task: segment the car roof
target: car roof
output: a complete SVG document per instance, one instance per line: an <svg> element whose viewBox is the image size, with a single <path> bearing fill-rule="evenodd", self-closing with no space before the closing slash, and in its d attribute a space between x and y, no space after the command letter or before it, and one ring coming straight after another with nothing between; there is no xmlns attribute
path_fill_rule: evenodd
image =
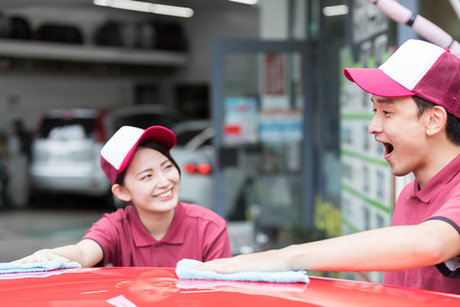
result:
<svg viewBox="0 0 460 307"><path fill-rule="evenodd" d="M28 275L0 274L0 304L6 306L59 306L64 305L89 306L142 306L154 303L158 306L227 306L252 307L261 305L290 307L297 306L388 306L396 307L427 306L460 306L460 296L442 293L364 282L329 278L311 277L309 284L297 283L290 284L255 282L188 280L178 280L173 268L111 267L28 273Z"/></svg>
<svg viewBox="0 0 460 307"><path fill-rule="evenodd" d="M176 149L179 147L184 146L185 149L190 150L195 150L201 146L205 144L209 143L215 134L214 128L210 120L188 120L186 121L182 121L172 127L171 129L177 138L177 143L175 147Z"/></svg>
<svg viewBox="0 0 460 307"><path fill-rule="evenodd" d="M96 109L82 108L78 108L68 109L61 108L57 109L52 109L45 112L44 115L45 118L64 118L68 117L75 118L95 118L103 111Z"/></svg>
<svg viewBox="0 0 460 307"><path fill-rule="evenodd" d="M173 126L171 129L174 133L181 133L188 130L192 129L193 130L203 130L212 127L212 122L211 120L203 119L198 119L196 120L189 120L181 121Z"/></svg>

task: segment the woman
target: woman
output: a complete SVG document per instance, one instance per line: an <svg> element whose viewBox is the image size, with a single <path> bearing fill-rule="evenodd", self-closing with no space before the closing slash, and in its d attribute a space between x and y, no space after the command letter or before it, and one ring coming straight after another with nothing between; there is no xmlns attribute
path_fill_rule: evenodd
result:
<svg viewBox="0 0 460 307"><path fill-rule="evenodd" d="M129 126L122 126L101 149L101 166L112 185L112 192L121 200L131 204L110 214L106 214L90 228L79 243L51 249L43 249L17 261L23 263L48 261L54 259L79 262L84 268L100 265L174 267L179 260L186 258L204 261L231 256L230 244L225 220L210 210L193 204L179 202L180 176L180 169L168 151L176 144L176 137L169 129L159 126L152 126L145 130Z"/></svg>

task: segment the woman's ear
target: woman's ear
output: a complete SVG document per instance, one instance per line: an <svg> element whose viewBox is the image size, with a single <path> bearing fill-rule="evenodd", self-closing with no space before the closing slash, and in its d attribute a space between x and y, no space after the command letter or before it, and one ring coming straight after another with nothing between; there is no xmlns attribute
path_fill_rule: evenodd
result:
<svg viewBox="0 0 460 307"><path fill-rule="evenodd" d="M444 108L439 106L436 106L430 110L429 123L428 121L427 130L427 134L430 135L434 135L445 129L445 128L447 121L447 112Z"/></svg>
<svg viewBox="0 0 460 307"><path fill-rule="evenodd" d="M122 201L127 202L131 201L131 197L129 191L124 187L118 184L114 184L111 189L113 194Z"/></svg>

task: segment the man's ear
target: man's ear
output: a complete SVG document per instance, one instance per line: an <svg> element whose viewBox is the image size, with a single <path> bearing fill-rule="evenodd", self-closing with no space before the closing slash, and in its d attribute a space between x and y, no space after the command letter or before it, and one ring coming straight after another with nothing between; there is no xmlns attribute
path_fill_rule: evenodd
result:
<svg viewBox="0 0 460 307"><path fill-rule="evenodd" d="M111 189L113 194L122 201L127 202L131 201L131 197L129 191L124 187L118 184L114 184Z"/></svg>
<svg viewBox="0 0 460 307"><path fill-rule="evenodd" d="M445 128L447 121L447 112L443 107L439 106L435 106L435 107L431 109L429 115L430 113L429 120L427 126L427 134L430 135L434 135L445 129Z"/></svg>

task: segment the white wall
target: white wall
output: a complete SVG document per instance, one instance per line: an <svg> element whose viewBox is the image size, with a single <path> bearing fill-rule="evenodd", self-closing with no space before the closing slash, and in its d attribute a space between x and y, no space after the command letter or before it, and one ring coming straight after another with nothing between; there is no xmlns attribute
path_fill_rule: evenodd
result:
<svg viewBox="0 0 460 307"><path fill-rule="evenodd" d="M66 75L39 75L0 73L0 133L6 133L11 124L12 119L19 117L23 118L28 129L34 129L42 112L48 109L58 107L96 107L101 108L122 106L133 103L133 88L139 82L156 84L160 86L160 101L171 102L174 96L172 90L173 86L178 83L185 84L206 83L210 84L211 68L211 45L213 39L225 37L230 38L257 38L259 34L259 20L258 9L241 6L236 9L219 10L215 8L198 12L190 19L178 19L183 23L190 46L190 61L186 66L177 70L175 75L160 79L138 79L90 77L86 77ZM50 22L68 24L79 24L85 36L90 36L93 30L108 18L114 18L134 22L152 16L142 13L123 12L112 9L117 15L109 15L107 10L96 8L89 11L77 8L65 11L57 8L44 10L39 7L34 7L24 10L7 12L8 14L21 15L31 20L32 27L36 27L45 22Z"/></svg>
<svg viewBox="0 0 460 307"><path fill-rule="evenodd" d="M163 96L159 100L166 101L174 101L172 86L179 83L186 84L200 84L207 83L211 86L211 71L212 43L216 38L241 39L255 39L259 38L259 10L255 7L247 7L243 9L211 10L197 12L194 18L181 20L189 40L189 49L190 61L186 66L178 71L175 77L163 81L162 84L166 90L162 92Z"/></svg>
<svg viewBox="0 0 460 307"><path fill-rule="evenodd" d="M66 107L86 107L111 108L125 105L132 101L132 89L133 81L120 79L95 79L78 77L54 76L0 75L0 131L8 131L14 118L22 118L27 128L31 129L35 128L41 114L48 109Z"/></svg>

